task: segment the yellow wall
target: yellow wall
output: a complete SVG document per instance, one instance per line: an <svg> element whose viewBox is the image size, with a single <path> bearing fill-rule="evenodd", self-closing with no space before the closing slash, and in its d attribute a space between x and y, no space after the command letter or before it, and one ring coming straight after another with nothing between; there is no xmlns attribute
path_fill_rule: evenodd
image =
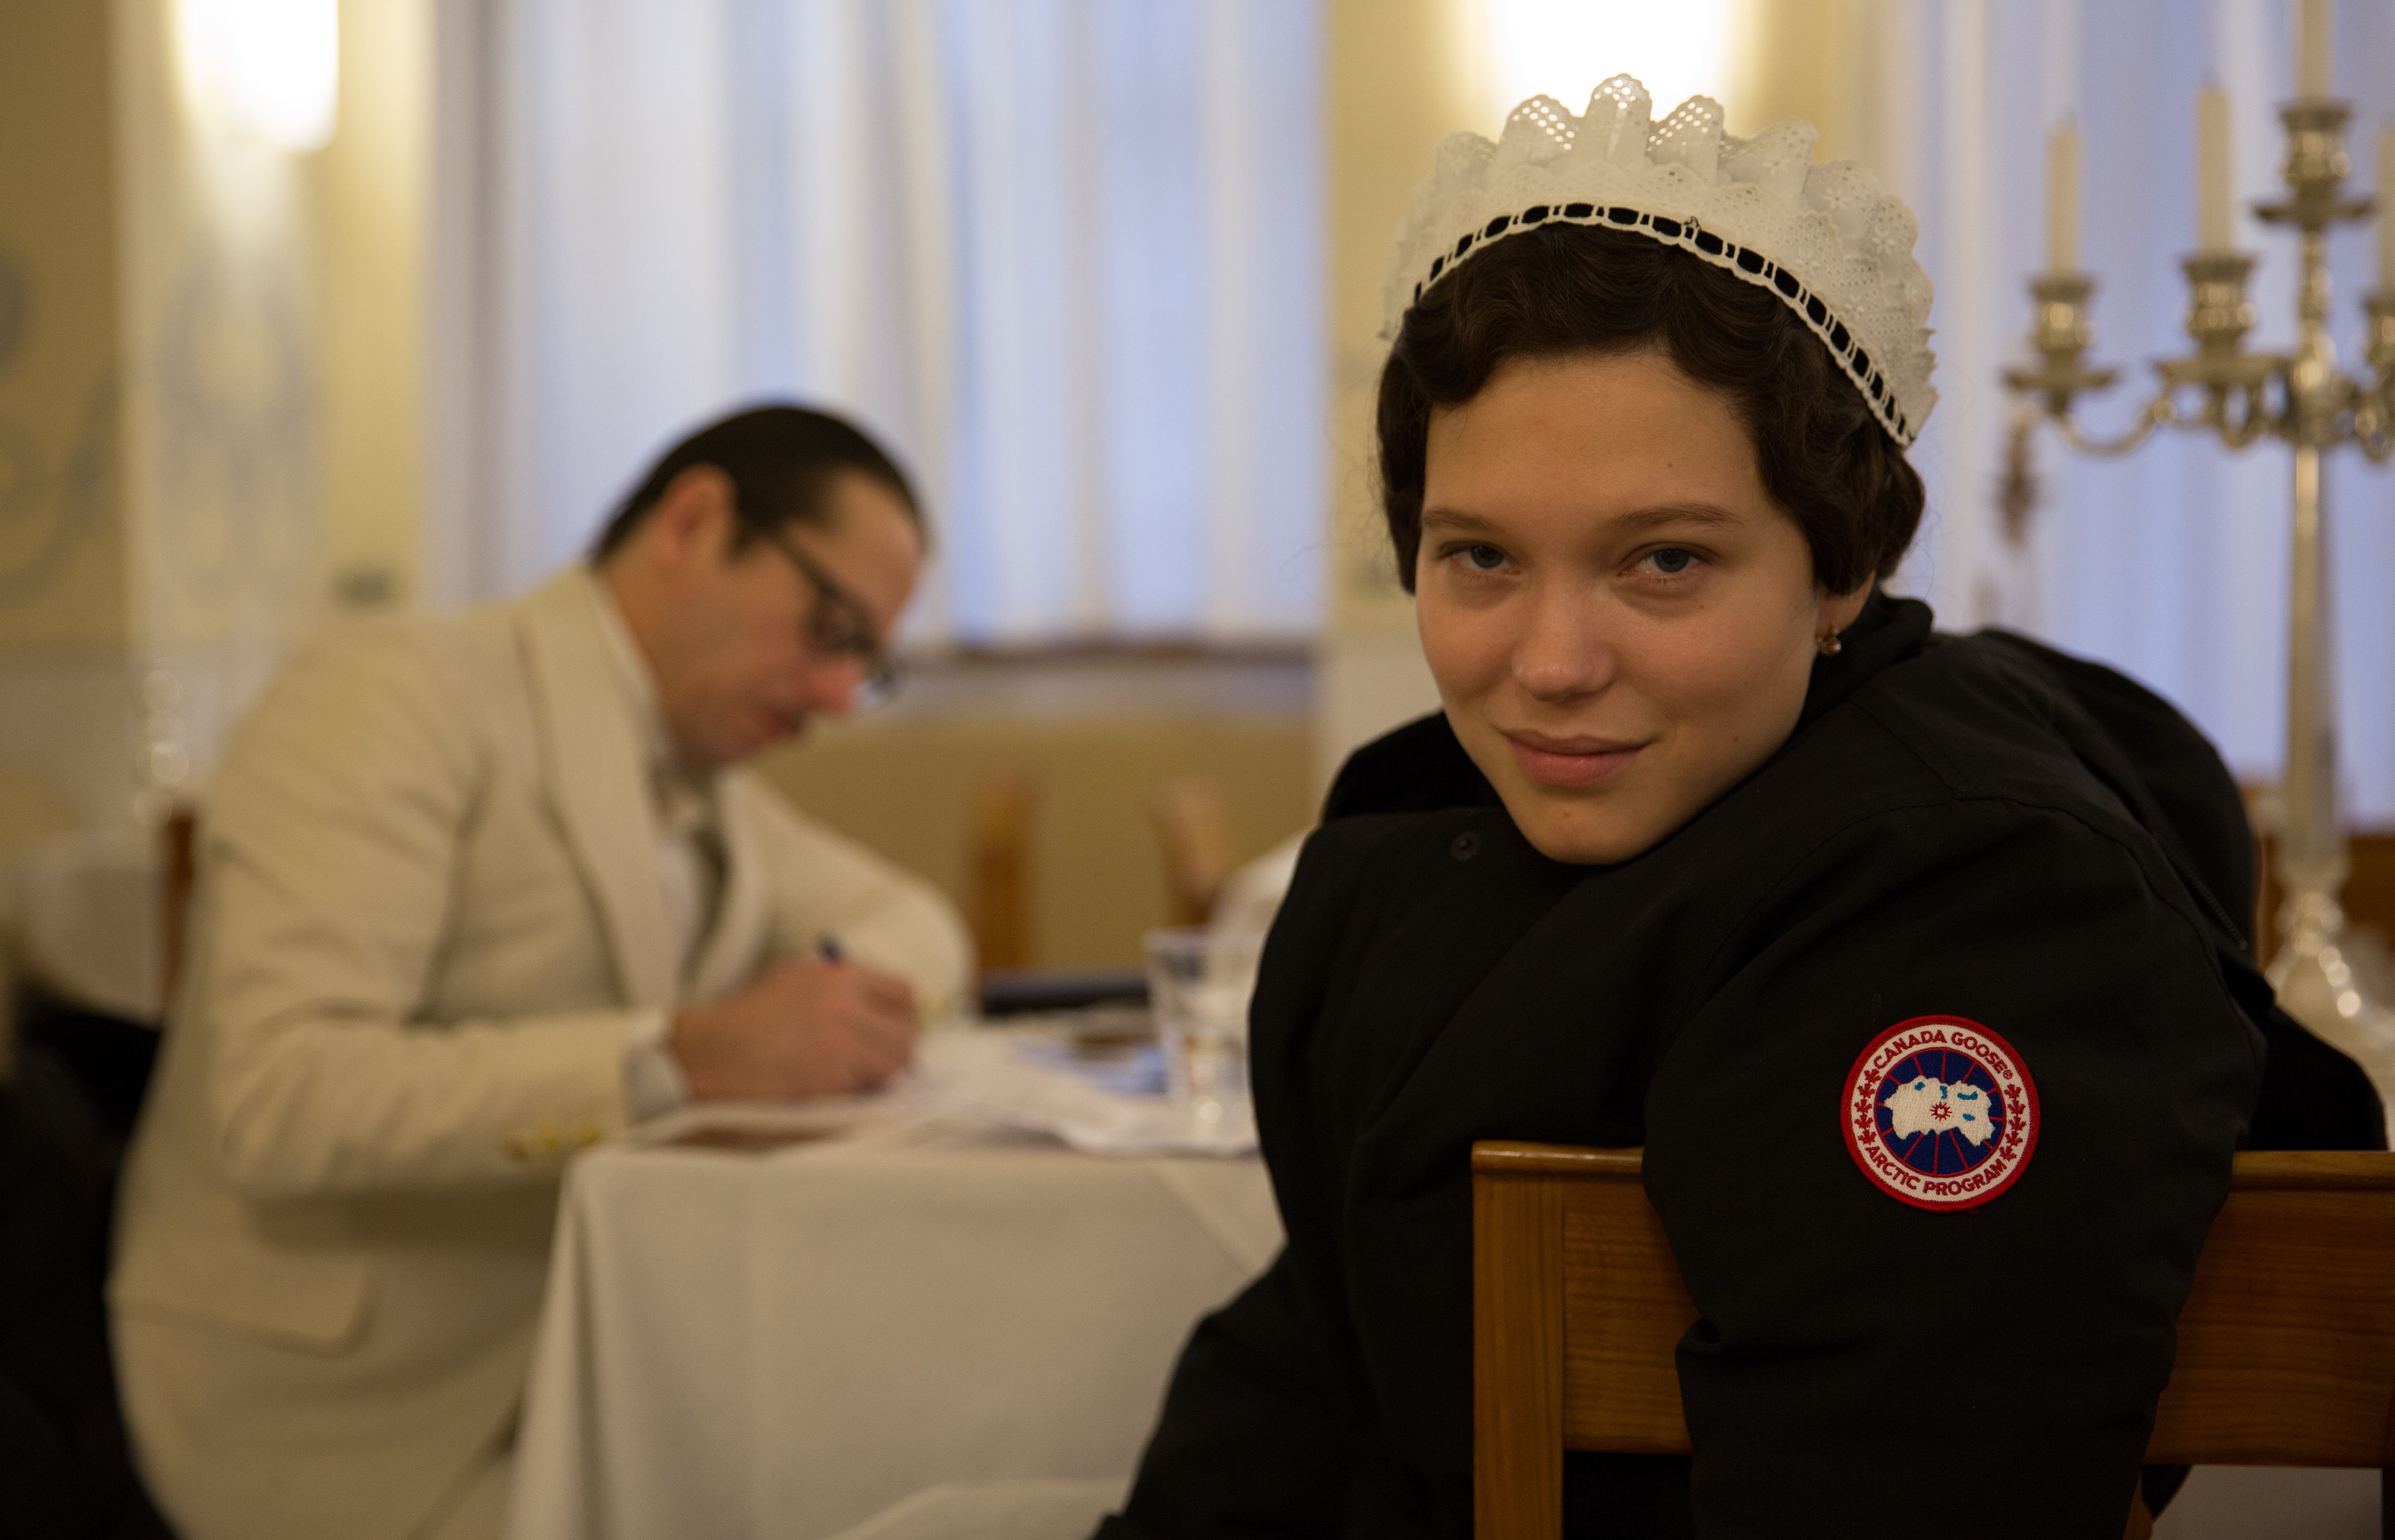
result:
<svg viewBox="0 0 2395 1540"><path fill-rule="evenodd" d="M341 99L335 137L309 164L319 272L323 478L327 566L340 601L407 600L420 592L422 261L430 126L430 7L428 0L341 0Z"/></svg>
<svg viewBox="0 0 2395 1540"><path fill-rule="evenodd" d="M276 654L311 630L332 604L399 599L416 590L420 521L420 347L430 108L430 0L341 0L337 110L331 141L312 153L274 148L190 107L179 86L169 0L118 0L117 101L127 355L136 362L127 401L136 638L149 650Z"/></svg>
<svg viewBox="0 0 2395 1540"><path fill-rule="evenodd" d="M340 109L335 139L318 154L296 157L197 123L183 100L173 51L172 0L30 0L0 7L0 825L41 786L86 823L121 823L136 805L134 767L184 764L202 773L249 693L336 599L328 577L349 578L351 598L406 598L417 588L421 301L431 0L343 0ZM162 666L176 681L164 710L136 684Z"/></svg>
<svg viewBox="0 0 2395 1540"><path fill-rule="evenodd" d="M1726 102L1727 126L1732 133L1752 133L1780 117L1802 117L1817 127L1816 161L1858 160L1874 172L1884 184L1908 196L1916 195L1922 149L1909 125L1908 93L1923 90L1916 56L1923 20L1913 0L1740 0L1734 99Z"/></svg>
<svg viewBox="0 0 2395 1540"><path fill-rule="evenodd" d="M0 660L113 653L122 648L126 624L125 548L118 513L114 415L110 394L115 379L117 246L112 189L107 7L77 3L21 3L0 7Z"/></svg>
<svg viewBox="0 0 2395 1540"><path fill-rule="evenodd" d="M1396 583L1378 510L1371 428L1373 394L1385 346L1380 339L1383 283L1392 239L1414 187L1429 171L1437 140L1457 128L1491 129L1480 120L1476 59L1469 46L1469 0L1328 0L1326 45L1327 178L1330 191L1329 280L1334 389L1334 565L1331 623L1335 629L1412 633L1411 606Z"/></svg>
<svg viewBox="0 0 2395 1540"><path fill-rule="evenodd" d="M1330 513L1330 587L1321 642L1311 772L1320 788L1353 747L1438 704L1415 637L1411 601L1397 584L1378 506L1372 415L1381 362L1382 289L1391 240L1416 183L1428 173L1438 139L1459 128L1494 129L1485 119L1487 61L1478 0L1326 0L1325 135L1330 217L1326 275L1332 366L1332 496Z"/></svg>

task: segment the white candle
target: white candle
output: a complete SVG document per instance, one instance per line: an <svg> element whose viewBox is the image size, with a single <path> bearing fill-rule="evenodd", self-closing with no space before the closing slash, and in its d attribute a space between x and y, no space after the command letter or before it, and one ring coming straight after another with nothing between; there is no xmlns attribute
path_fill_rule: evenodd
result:
<svg viewBox="0 0 2395 1540"><path fill-rule="evenodd" d="M2233 202L2230 157L2230 118L2228 94L2218 86L2208 86L2200 92L2198 101L2198 182L2200 246L2206 253L2225 253L2233 247Z"/></svg>
<svg viewBox="0 0 2395 1540"><path fill-rule="evenodd" d="M2334 93L2329 0L2299 0L2297 43L2297 96L2308 99L2330 98Z"/></svg>
<svg viewBox="0 0 2395 1540"><path fill-rule="evenodd" d="M2382 126L2378 136L2376 164L2377 193L2376 228L2378 254L2378 286L2382 292L2395 293L2395 125Z"/></svg>
<svg viewBox="0 0 2395 1540"><path fill-rule="evenodd" d="M2074 272L2078 268L2081 154L2080 135L2075 124L2066 123L2053 129L2049 138L2047 173L2047 270L2056 272Z"/></svg>

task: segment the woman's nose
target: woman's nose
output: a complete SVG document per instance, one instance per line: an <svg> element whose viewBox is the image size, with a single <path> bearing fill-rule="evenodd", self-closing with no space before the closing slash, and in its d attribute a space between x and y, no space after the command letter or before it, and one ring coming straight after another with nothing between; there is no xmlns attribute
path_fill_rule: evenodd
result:
<svg viewBox="0 0 2395 1540"><path fill-rule="evenodd" d="M1524 622L1514 649L1512 673L1516 685L1537 699L1551 700L1594 692L1610 681L1615 670L1614 652L1606 636L1601 605L1596 597L1559 585L1539 585L1525 596Z"/></svg>

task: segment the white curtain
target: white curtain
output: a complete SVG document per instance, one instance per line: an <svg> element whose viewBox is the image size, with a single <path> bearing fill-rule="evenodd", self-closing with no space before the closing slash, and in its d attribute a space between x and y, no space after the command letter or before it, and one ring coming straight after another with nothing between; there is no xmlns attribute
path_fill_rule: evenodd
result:
<svg viewBox="0 0 2395 1540"><path fill-rule="evenodd" d="M436 149L432 437L435 597L455 601L512 591L575 555L649 459L700 421L761 396L793 396L850 414L899 452L931 504L938 551L910 633L922 640L1035 641L1101 636L1255 638L1309 634L1319 612L1327 399L1321 255L1318 17L1311 0L439 0L440 142Z"/></svg>
<svg viewBox="0 0 2395 1540"><path fill-rule="evenodd" d="M2194 99L2208 80L2232 94L2239 208L2277 192L2283 139L2275 106L2293 95L2293 17L2288 0L1871 0L1877 142L1866 147L1921 213L1923 259L1938 288L1933 317L1942 400L1914 456L1929 485L1931 515L1904 582L1933 599L1947 625L2004 623L2123 668L2175 700L2206 730L2243 778L2275 779L2283 756L2290 464L2284 448L2264 445L2235 454L2189 435L2163 436L2122 460L2085 461L2042 436L2035 452L2044 497L2021 548L2005 541L1994 508L2007 406L1997 373L2022 354L2031 319L2025 280L2043 261L2044 141L2050 124L2075 116L2086 141L2084 266L2096 274L2097 355L2123 371L2121 385L2082 403L2084 421L2102 429L2123 425L2152 381L2150 360L2189 349L2181 326L2187 290L2177 261L2195 245ZM2349 451L2335 457L2329 486L2348 807L2362 821L2395 823L2395 502L2388 476ZM2337 90L2354 102L2354 190L2370 190L2376 126L2395 113L2395 10L2379 0L2339 0ZM2282 349L2292 336L2294 237L2240 212L2239 244L2262 255L2250 293L2261 318L2248 346ZM2375 283L2369 237L2332 238L2337 296L2334 322L2349 368L2359 368L2359 296Z"/></svg>

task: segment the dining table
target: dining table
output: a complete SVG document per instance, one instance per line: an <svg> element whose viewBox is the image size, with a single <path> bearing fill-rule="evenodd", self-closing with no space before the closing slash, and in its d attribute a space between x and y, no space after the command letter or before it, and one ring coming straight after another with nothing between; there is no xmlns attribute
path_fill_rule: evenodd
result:
<svg viewBox="0 0 2395 1540"><path fill-rule="evenodd" d="M851 1102L689 1110L583 1153L567 1170L516 1453L509 1540L824 1540L944 1483L1123 1480L1138 1461L1175 1358L1195 1323L1266 1267L1281 1244L1277 1213L1250 1131L1180 1138L1164 1101L1077 1072L1069 1042L1038 1028L961 1029L927 1037L909 1086Z"/></svg>

